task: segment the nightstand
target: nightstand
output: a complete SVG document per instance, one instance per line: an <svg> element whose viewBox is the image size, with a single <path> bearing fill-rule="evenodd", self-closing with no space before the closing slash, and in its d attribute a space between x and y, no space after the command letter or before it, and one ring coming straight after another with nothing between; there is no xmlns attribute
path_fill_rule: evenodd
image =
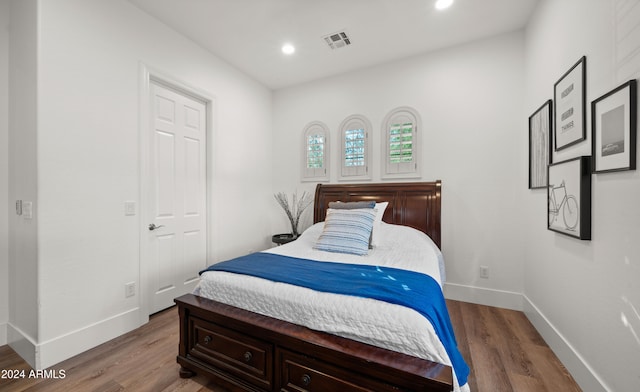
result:
<svg viewBox="0 0 640 392"><path fill-rule="evenodd" d="M288 234L277 234L272 236L272 242L278 245L282 245L293 241L297 239L297 237L292 234L286 233Z"/></svg>

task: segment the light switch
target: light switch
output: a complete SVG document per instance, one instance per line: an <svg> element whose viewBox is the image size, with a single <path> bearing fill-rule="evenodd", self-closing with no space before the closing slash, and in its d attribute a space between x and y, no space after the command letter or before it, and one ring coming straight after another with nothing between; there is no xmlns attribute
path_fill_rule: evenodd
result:
<svg viewBox="0 0 640 392"><path fill-rule="evenodd" d="M32 204L34 204L30 201L23 201L22 204L22 214L25 220L26 219L32 219L33 217L33 208Z"/></svg>
<svg viewBox="0 0 640 392"><path fill-rule="evenodd" d="M136 202L134 201L125 201L124 207L125 211L125 216L132 216L136 214Z"/></svg>

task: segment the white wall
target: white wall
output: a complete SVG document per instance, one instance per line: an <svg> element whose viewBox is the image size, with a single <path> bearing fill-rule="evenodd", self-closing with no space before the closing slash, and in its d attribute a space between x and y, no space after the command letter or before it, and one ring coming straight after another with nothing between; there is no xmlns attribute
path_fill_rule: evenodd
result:
<svg viewBox="0 0 640 392"><path fill-rule="evenodd" d="M271 162L271 132L271 91L123 0L109 1L60 0L38 2L38 82L37 141L30 147L37 148L38 201L36 208L38 219L38 272L37 284L38 306L36 367L47 367L138 326L144 309L139 295L125 300L124 284L131 281L141 283L140 234L146 223L124 214L124 200L136 200L140 208L140 148L139 144L141 69L144 65L188 86L196 88L214 99L213 117L212 156L208 169L213 182L211 242L213 258L223 258L270 246L269 227L259 218L265 209L271 207L271 169L258 162ZM240 159L233 146L242 145L251 159ZM18 176L24 174L19 166L14 166ZM18 289L14 288L9 296L16 296Z"/></svg>
<svg viewBox="0 0 640 392"><path fill-rule="evenodd" d="M592 175L592 241L578 241L546 230L546 191L526 191L523 198L523 227L527 234L525 257L525 290L529 315L585 390L640 391L638 365L640 358L640 250L640 204L640 171ZM640 4L639 0L575 0L553 1L545 0L540 3L526 33L526 117L534 112L545 100L553 97L553 85L582 55L587 56L587 104L627 80L640 77ZM582 154L591 155L590 135L588 140L555 157L557 161ZM591 134L590 105L587 110L587 135ZM527 146L521 146L524 156Z"/></svg>
<svg viewBox="0 0 640 392"><path fill-rule="evenodd" d="M9 3L5 0L0 0L0 345L6 344L6 326L9 315L9 306L8 297L9 293L8 268L8 261L9 257L8 242L9 233L8 224L9 205L8 198L8 168L9 164L8 151L8 91L9 25Z"/></svg>
<svg viewBox="0 0 640 392"><path fill-rule="evenodd" d="M423 125L421 130L423 167L422 181L443 180L442 238L447 270L446 296L520 309L523 286L522 246L524 240L519 231L522 213L518 198L520 188L526 186L524 153L517 148L524 141L522 112L524 85L524 37L522 33L512 33L462 46L456 47L277 91L274 95L274 174L274 189L290 192L295 189L313 191L316 184L300 183L300 174L303 127L313 120L324 121L331 130L331 182L337 181L338 151L337 128L342 120L352 114L366 115L373 125L373 182L380 181L381 121L390 110L399 106L409 105L419 112ZM274 220L278 225L273 232L287 230L285 214L277 214ZM490 279L479 279L479 265L487 265L490 269ZM309 212L305 224L309 225L312 218Z"/></svg>
<svg viewBox="0 0 640 392"><path fill-rule="evenodd" d="M515 33L277 91L274 100L274 189L289 191L297 188L312 191L315 185L300 182L301 132L305 124L316 119L328 124L332 132L332 182L337 181L337 127L344 117L355 113L367 115L377 133L383 116L395 106L411 105L421 113L423 125L424 180L443 179L443 250L447 264L448 282L444 289L447 297L524 310L581 385L587 391L608 390L640 390L636 366L640 357L640 273L640 219L638 171L593 176L593 241L580 241L546 230L546 191L527 190L528 116L553 95L553 85L582 55L587 55L587 98L590 102L628 79L640 77L640 58L637 54L639 28L629 27L640 24L638 0L542 1L525 35ZM590 155L590 139L554 157L556 161L583 154ZM380 160L380 133L374 134L374 163ZM478 279L478 265L490 266L490 280ZM286 220L278 213L274 230L286 230ZM380 181L380 165L374 164L372 181Z"/></svg>
<svg viewBox="0 0 640 392"><path fill-rule="evenodd" d="M14 349L31 363L35 361L35 346L38 340L38 317L37 258L38 253L37 212L37 153L36 149L37 127L37 0L12 0L10 4L9 75L9 200L25 200L34 203L35 214L32 219L26 219L13 213L9 214L9 321L7 333L7 339Z"/></svg>
<svg viewBox="0 0 640 392"><path fill-rule="evenodd" d="M35 199L38 221L27 222L9 212L9 277L17 283L9 287L9 326L40 347L39 364L42 368L136 326L134 320L107 332L106 328L140 310L140 297L124 300L124 282L140 280L139 235L142 222L123 215L124 200L139 200L138 103L141 62L215 97L214 122L212 246L216 260L268 246L270 234L287 230L287 221L270 194L275 191L313 190L314 184L300 182L301 135L304 125L317 119L329 125L332 133L332 182L337 181L337 125L350 114L365 114L374 126L373 145L374 162L380 162L380 122L388 111L403 104L416 108L422 117L423 180L443 179L443 250L447 265L447 297L514 308L523 307L586 390L638 390L640 386L635 364L640 356L640 291L637 279L640 266L640 209L636 202L640 189L638 171L594 176L593 241L582 242L546 230L546 193L527 190L527 117L553 94L553 84L582 54L587 56L587 93L589 102L629 78L639 76L640 62L637 57L620 66L621 47L616 45L615 7L636 4L637 0L542 1L526 33L513 33L293 87L271 92L124 1L59 0L54 3L18 0L10 16L21 33L11 36L10 77L11 98L9 199ZM250 161L238 161L230 146L238 142L250 148ZM39 7L38 82L35 78L36 3ZM589 140L558 157L589 152ZM490 266L490 279L479 279L478 266ZM380 181L380 165L374 163L372 181ZM34 112L37 85L37 117ZM305 225L312 220L308 210ZM0 296L0 325L3 304Z"/></svg>
<svg viewBox="0 0 640 392"><path fill-rule="evenodd" d="M545 231L546 209L546 191L529 191L524 200L529 241L525 253L525 292L531 306L530 312L549 341L554 341L559 353L585 390L640 391L637 363L640 359L640 286L637 281L640 274L640 206L637 199L640 194L640 172L636 171L593 175L592 241L581 241ZM553 97L553 84L584 54L587 58L587 135L591 134L591 113L590 102L628 80L640 77L640 0L599 1L567 0L563 1L542 1L527 30L527 87L526 102L528 111L532 112L545 100ZM591 136L587 141L555 157L556 161L581 154L591 155Z"/></svg>

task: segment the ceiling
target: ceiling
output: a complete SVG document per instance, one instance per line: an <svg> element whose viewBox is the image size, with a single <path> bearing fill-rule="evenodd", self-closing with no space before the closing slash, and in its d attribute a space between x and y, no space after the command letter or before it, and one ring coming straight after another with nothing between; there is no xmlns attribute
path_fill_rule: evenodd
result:
<svg viewBox="0 0 640 392"><path fill-rule="evenodd" d="M456 0L448 10L438 11L434 8L435 0L128 0L135 5L272 89L278 89L325 77L395 60L520 29L526 25L538 0ZM330 49L321 37L345 30L352 44L335 50ZM294 54L287 56L282 53L281 48L286 41L297 48Z"/></svg>

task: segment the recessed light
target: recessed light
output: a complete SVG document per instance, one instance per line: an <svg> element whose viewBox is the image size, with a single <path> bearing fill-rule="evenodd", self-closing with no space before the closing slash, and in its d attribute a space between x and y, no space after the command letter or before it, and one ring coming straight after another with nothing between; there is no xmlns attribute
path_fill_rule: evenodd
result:
<svg viewBox="0 0 640 392"><path fill-rule="evenodd" d="M295 47L291 44L284 44L281 49L284 54L290 55L294 53L295 51Z"/></svg>
<svg viewBox="0 0 640 392"><path fill-rule="evenodd" d="M439 10L443 10L450 7L453 3L453 0L437 0L435 4L435 8Z"/></svg>

